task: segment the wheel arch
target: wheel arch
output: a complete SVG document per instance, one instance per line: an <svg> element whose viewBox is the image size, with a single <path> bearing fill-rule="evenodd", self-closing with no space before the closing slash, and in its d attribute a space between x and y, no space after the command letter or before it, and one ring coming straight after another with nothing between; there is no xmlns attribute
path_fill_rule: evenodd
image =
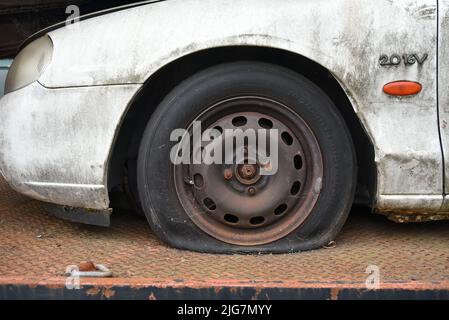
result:
<svg viewBox="0 0 449 320"><path fill-rule="evenodd" d="M356 202L373 208L376 195L377 174L375 160L374 144L357 115L358 106L348 90L344 88L344 84L340 81L327 69L318 63L299 54L287 50L268 47L250 46L227 46L206 49L187 54L176 59L163 66L151 75L131 102L119 125L109 159L107 176L108 186L112 206L132 208L131 201L137 201L135 186L135 167L140 140L147 122L158 105L171 90L184 80L198 72L207 68L218 64L244 60L264 62L286 67L306 77L322 89L336 105L344 119L350 131L356 151L358 170L358 185L356 197ZM132 198L123 196L126 193Z"/></svg>

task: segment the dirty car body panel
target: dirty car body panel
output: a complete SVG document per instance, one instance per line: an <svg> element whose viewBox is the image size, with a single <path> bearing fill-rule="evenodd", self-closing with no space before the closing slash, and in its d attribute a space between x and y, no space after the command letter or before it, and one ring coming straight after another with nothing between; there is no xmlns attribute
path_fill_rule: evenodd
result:
<svg viewBox="0 0 449 320"><path fill-rule="evenodd" d="M51 63L37 81L2 98L0 102L0 168L7 181L17 190L37 199L67 206L104 210L110 207L107 176L110 157L123 120L131 107L133 99L148 79L164 66L185 56L206 49L230 46L247 46L275 48L300 55L323 66L336 78L347 95L358 118L375 147L375 163L377 170L376 208L381 212L410 212L433 215L447 210L448 205L443 206L445 191L444 164L438 122L438 28L445 30L440 36L444 42L449 26L441 25L449 15L447 0L440 3L443 22L438 26L438 0L397 0L393 1L343 0L286 0L281 2L272 0L169 0L139 6L90 18L70 27L64 27L48 32L54 47ZM385 84L397 80L419 81L424 88L419 94L411 97L395 97L384 94L381 90ZM405 54L427 55L427 59L422 63L381 66L379 57ZM443 141L447 141L446 124L446 109L442 113ZM440 85L448 82L449 71L440 76ZM440 59L449 49L441 45ZM447 94L440 94L441 101L448 101Z"/></svg>

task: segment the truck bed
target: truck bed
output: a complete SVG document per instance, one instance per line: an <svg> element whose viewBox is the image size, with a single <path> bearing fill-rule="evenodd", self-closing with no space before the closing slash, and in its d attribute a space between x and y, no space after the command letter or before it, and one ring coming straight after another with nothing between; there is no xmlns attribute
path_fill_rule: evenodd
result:
<svg viewBox="0 0 449 320"><path fill-rule="evenodd" d="M111 228L103 228L71 223L56 218L46 213L43 204L18 194L10 189L4 181L0 179L0 299L347 299L422 298L449 299L449 221L420 224L395 224L382 217L354 209L334 248L287 255L233 256L203 254L181 251L167 247L154 236L143 217L128 213L114 213ZM80 290L70 290L65 287L66 279L65 273L66 267L86 260L105 265L113 272L113 278L88 279L82 277ZM365 283L368 276L366 272L368 266L378 266L380 273L380 286L378 290L367 290Z"/></svg>

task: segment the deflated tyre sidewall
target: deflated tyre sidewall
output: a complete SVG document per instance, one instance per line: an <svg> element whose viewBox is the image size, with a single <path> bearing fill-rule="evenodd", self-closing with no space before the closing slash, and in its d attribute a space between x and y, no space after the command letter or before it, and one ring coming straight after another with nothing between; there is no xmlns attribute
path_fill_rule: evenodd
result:
<svg viewBox="0 0 449 320"><path fill-rule="evenodd" d="M238 62L217 66L198 73L177 86L161 103L149 121L143 136L139 152L137 174L139 194L145 214L153 230L163 241L176 248L213 253L281 253L301 251L319 248L334 239L344 224L353 202L356 183L356 160L351 137L344 121L336 107L323 91L301 75L284 68L264 63L246 62ZM228 244L215 239L199 229L185 212L178 199L173 180L173 169L170 159L170 150L177 142L170 142L170 135L173 130L186 127L206 108L223 99L241 95L264 96L281 102L289 106L304 119L313 131L319 143L324 163L324 179L318 200L311 214L300 227L283 239L265 245L244 247Z"/></svg>

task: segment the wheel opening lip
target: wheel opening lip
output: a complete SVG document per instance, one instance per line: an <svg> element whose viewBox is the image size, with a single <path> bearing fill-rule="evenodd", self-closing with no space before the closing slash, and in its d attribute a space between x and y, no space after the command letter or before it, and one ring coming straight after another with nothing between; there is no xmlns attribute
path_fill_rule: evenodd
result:
<svg viewBox="0 0 449 320"><path fill-rule="evenodd" d="M293 131L296 140L299 131L302 138L307 137L306 142L301 143L302 150L306 150L303 156L304 165L310 167L311 174L303 184L297 204L293 209L282 215L281 219L273 224L253 229L238 229L229 224L221 223L207 216L211 214L195 200L193 193L180 178L186 173L179 174L179 169L184 166L172 164L171 179L180 204L195 225L210 236L226 243L241 246L252 246L265 245L276 241L288 235L302 225L311 214L321 194L316 189L317 180L324 181L324 165L319 143L313 131L299 114L294 111L284 103L263 96L253 95L242 95L223 99L213 104L201 112L194 120L190 121L186 129L190 129L193 122L204 117L213 110L212 115L221 114L234 114L226 111L226 104L240 101L253 100L260 102L265 111L270 109L267 105L271 106L271 110L277 117L285 120L291 126L285 125L291 129L293 125L299 125ZM259 218L259 214L254 212L253 216ZM185 201L190 198L195 201ZM288 117L293 115L292 120ZM240 110L241 113L248 112Z"/></svg>

